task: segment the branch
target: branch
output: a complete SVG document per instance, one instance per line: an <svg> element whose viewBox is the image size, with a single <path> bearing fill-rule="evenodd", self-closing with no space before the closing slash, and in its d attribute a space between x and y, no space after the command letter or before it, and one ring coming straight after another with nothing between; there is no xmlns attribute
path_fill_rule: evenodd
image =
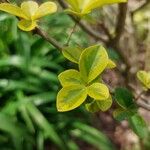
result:
<svg viewBox="0 0 150 150"><path fill-rule="evenodd" d="M113 42L110 42L113 47L117 45L118 45L119 42L122 34L124 30L126 18L127 10L127 3L123 3L118 5L119 9L117 20L117 22L115 32L115 36L112 41Z"/></svg>
<svg viewBox="0 0 150 150"><path fill-rule="evenodd" d="M78 20L77 18L72 15L69 15L72 19L73 20L88 34L94 38L94 39L99 40L100 40L105 43L107 42L107 40L101 37L102 36L95 31L89 26L83 22ZM68 7L66 3L62 0L58 0L59 4L63 7L61 8L67 9Z"/></svg>
<svg viewBox="0 0 150 150"><path fill-rule="evenodd" d="M140 100L136 102L138 106L145 109L146 110L150 111L150 105L147 104L141 100Z"/></svg>
<svg viewBox="0 0 150 150"><path fill-rule="evenodd" d="M140 92L135 98L136 103L138 106L143 108L149 111L150 111L150 105L149 105L145 102L142 100L142 97L145 92L144 90Z"/></svg>
<svg viewBox="0 0 150 150"><path fill-rule="evenodd" d="M150 0L146 0L142 5L135 9L131 12L132 14L132 15L138 11L139 11L149 4L150 4Z"/></svg>
<svg viewBox="0 0 150 150"><path fill-rule="evenodd" d="M1 0L0 2L5 3L9 3L9 0Z"/></svg>
<svg viewBox="0 0 150 150"><path fill-rule="evenodd" d="M108 47L112 47L113 48L120 54L121 58L126 65L128 69L129 67L130 69L130 62L129 62L127 57L125 53L125 52L120 50L119 43L121 36L124 31L125 23L126 19L127 9L128 4L127 3L123 3L118 5L119 9L118 15L117 19L118 18L116 27L115 32L115 37L108 42L107 45Z"/></svg>
<svg viewBox="0 0 150 150"><path fill-rule="evenodd" d="M100 27L102 28L104 32L107 36L109 40L112 40L112 36L109 31L109 30L105 25L105 23L103 23L99 22Z"/></svg>
<svg viewBox="0 0 150 150"><path fill-rule="evenodd" d="M38 29L37 27L34 31L34 34L36 34L40 36L51 44L60 51L62 51L63 47L60 43L53 38L51 37L45 32L38 27Z"/></svg>

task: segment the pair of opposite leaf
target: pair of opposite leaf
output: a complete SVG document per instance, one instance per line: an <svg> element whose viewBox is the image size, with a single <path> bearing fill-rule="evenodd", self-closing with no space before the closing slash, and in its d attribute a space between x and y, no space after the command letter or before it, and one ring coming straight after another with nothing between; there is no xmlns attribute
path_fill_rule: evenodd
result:
<svg viewBox="0 0 150 150"><path fill-rule="evenodd" d="M81 17L85 15L90 13L92 10L103 6L103 5L112 4L116 3L127 2L127 0L65 0L67 1L69 5L69 9L67 9L68 12L79 17Z"/></svg>
<svg viewBox="0 0 150 150"><path fill-rule="evenodd" d="M36 28L37 26L37 20L41 18L42 17L55 12L57 11L57 7L55 3L53 2L46 2L42 4L39 6L36 2L32 1L26 1L22 3L20 7L17 6L13 4L7 3L1 3L0 6L0 10L11 14L16 16L19 17L20 21L18 23L18 27L22 30L26 31L30 31Z"/></svg>
<svg viewBox="0 0 150 150"><path fill-rule="evenodd" d="M63 88L60 90L57 96L57 107L58 111L68 111L76 108L82 104L87 99L87 95L88 96L95 100L94 101L86 106L88 110L89 108L90 107L96 109L98 109L94 107L100 107L102 108L100 109L105 111L107 108L105 107L110 107L112 101L109 92L109 90L105 84L101 83L97 79L102 72L107 68L111 68L115 67L115 63L112 62L108 57L108 55L104 47L103 47L99 45L95 45L85 49L86 50L80 50L75 52L74 54L74 49L64 49L63 53L66 58L73 62L77 63L79 66L79 71L72 69L62 72L58 77ZM99 106L97 106L97 102L99 102ZM106 105L108 106L103 106Z"/></svg>
<svg viewBox="0 0 150 150"><path fill-rule="evenodd" d="M142 71L143 70L137 72L137 77L139 80L143 85L145 90L146 90L150 89L150 72Z"/></svg>

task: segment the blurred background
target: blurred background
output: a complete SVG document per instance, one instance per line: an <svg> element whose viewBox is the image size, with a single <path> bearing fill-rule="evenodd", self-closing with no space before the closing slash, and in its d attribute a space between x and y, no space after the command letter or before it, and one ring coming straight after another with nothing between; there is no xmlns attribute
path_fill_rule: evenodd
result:
<svg viewBox="0 0 150 150"><path fill-rule="evenodd" d="M89 113L82 107L70 112L62 113L57 112L56 107L56 94L61 87L57 77L58 74L68 68L75 68L76 66L65 59L54 47L37 35L31 33L20 31L17 27L17 18L8 14L0 12L0 150L86 150L150 150L150 144L148 140L141 144L140 140L130 129L126 121L119 123L113 119L111 110L107 112L101 112L93 114ZM125 28L119 39L114 43L119 45L119 49L125 53L125 59L118 52L118 47L111 44L111 39L115 34L119 10L117 5L103 7L102 9L96 10L90 15L84 18L84 22L106 39L110 39L108 43L91 37L78 26L70 41L72 46L77 45L84 47L97 43L102 43L107 46L110 57L118 63L118 69L111 71L107 71L103 79L114 87L120 85L124 85L127 80L124 76L128 77L128 73L131 74L127 81L139 91L138 85L135 80L135 73L140 69L150 69L150 1L138 0L129 0ZM58 13L46 17L39 21L40 27L53 37L63 44L65 44L74 24L73 20L67 15L63 11L58 2L59 9ZM144 117L148 124L150 124L150 112L142 108L138 110ZM9 0L10 2L20 4L22 1ZM128 64L125 64L126 58L128 58L130 69L128 68ZM124 73L127 67L128 72ZM149 98L149 92L146 96Z"/></svg>

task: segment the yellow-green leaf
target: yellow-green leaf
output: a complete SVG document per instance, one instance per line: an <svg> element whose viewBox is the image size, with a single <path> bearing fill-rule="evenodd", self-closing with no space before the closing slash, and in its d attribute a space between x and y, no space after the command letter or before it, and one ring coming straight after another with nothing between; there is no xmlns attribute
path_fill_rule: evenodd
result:
<svg viewBox="0 0 150 150"><path fill-rule="evenodd" d="M77 16L80 18L81 18L86 14L84 14L80 12L74 11L71 9L66 9L65 12L72 15Z"/></svg>
<svg viewBox="0 0 150 150"><path fill-rule="evenodd" d="M150 72L142 71L138 71L137 73L137 77L142 84L148 89L150 89Z"/></svg>
<svg viewBox="0 0 150 150"><path fill-rule="evenodd" d="M108 61L107 67L108 69L112 69L116 67L116 66L115 62L110 59Z"/></svg>
<svg viewBox="0 0 150 150"><path fill-rule="evenodd" d="M87 94L86 88L82 86L76 86L78 85L74 86L76 85L72 86L71 86L63 88L60 90L57 96L57 110L61 112L69 111L74 109L78 107L86 100Z"/></svg>
<svg viewBox="0 0 150 150"><path fill-rule="evenodd" d="M67 1L69 5L73 10L80 11L80 7L81 3L83 0L65 0Z"/></svg>
<svg viewBox="0 0 150 150"><path fill-rule="evenodd" d="M72 62L79 64L77 63L79 63L79 59L81 54L83 50L84 49L82 49L78 47L67 47L65 48L64 48L62 52L65 58L66 58Z"/></svg>
<svg viewBox="0 0 150 150"><path fill-rule="evenodd" d="M23 19L19 21L18 26L21 30L26 31L30 31L34 29L35 29L35 28L37 25L35 21L25 20Z"/></svg>
<svg viewBox="0 0 150 150"><path fill-rule="evenodd" d="M99 83L94 83L88 87L87 90L89 96L97 100L104 100L108 98L109 96L109 90L106 85Z"/></svg>
<svg viewBox="0 0 150 150"><path fill-rule="evenodd" d="M88 111L94 113L95 112L102 111L106 111L110 108L112 104L112 99L110 95L109 98L105 100L97 101L99 100L94 100L90 103L86 104L85 106L87 110Z"/></svg>
<svg viewBox="0 0 150 150"><path fill-rule="evenodd" d="M57 5L53 2L46 2L41 5L40 6L36 12L33 18L36 19L40 18L49 14L53 13L57 11Z"/></svg>
<svg viewBox="0 0 150 150"><path fill-rule="evenodd" d="M85 106L86 110L92 113L94 113L100 111L100 110L96 102L96 101L93 100L91 103L87 103Z"/></svg>
<svg viewBox="0 0 150 150"><path fill-rule="evenodd" d="M79 64L79 69L81 73L82 78L87 82L89 83L93 80L99 75L103 72L106 67L108 63L108 55L104 47L99 45L94 45L96 46L92 46L88 48L83 51L80 57Z"/></svg>
<svg viewBox="0 0 150 150"><path fill-rule="evenodd" d="M0 6L0 10L8 13L16 16L22 18L27 19L27 17L23 11L22 12L21 8L15 5L7 3L1 3Z"/></svg>
<svg viewBox="0 0 150 150"><path fill-rule="evenodd" d="M65 0L68 2L70 9L68 9L68 13L69 12L80 17L89 13L94 9L101 7L104 5L110 4L123 2L127 2L127 0Z"/></svg>
<svg viewBox="0 0 150 150"><path fill-rule="evenodd" d="M60 82L63 87L71 86L72 84L72 86L75 85L83 85L84 84L82 80L81 79L80 73L76 70L72 69L65 71L61 73L60 73L58 77Z"/></svg>
<svg viewBox="0 0 150 150"><path fill-rule="evenodd" d="M37 2L31 1L26 1L22 3L21 6L22 11L24 12L29 19L29 20L33 19L33 17L35 13L38 9L39 6L38 6Z"/></svg>
<svg viewBox="0 0 150 150"><path fill-rule="evenodd" d="M87 2L83 8L82 13L86 13L89 12L94 9L101 7L105 5L117 3L123 2L127 2L127 0L89 0L89 2ZM85 1L87 0L83 0Z"/></svg>
<svg viewBox="0 0 150 150"><path fill-rule="evenodd" d="M109 99L102 100L100 101L96 100L96 102L98 106L98 108L102 111L106 111L111 107L112 103L112 99L111 94L108 98Z"/></svg>

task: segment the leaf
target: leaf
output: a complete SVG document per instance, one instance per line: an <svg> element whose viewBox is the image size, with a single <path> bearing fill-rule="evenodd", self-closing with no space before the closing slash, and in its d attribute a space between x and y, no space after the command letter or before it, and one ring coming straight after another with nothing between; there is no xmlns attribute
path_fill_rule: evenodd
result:
<svg viewBox="0 0 150 150"><path fill-rule="evenodd" d="M100 111L100 110L95 100L94 99L91 103L87 103L85 106L86 110L92 113L94 113Z"/></svg>
<svg viewBox="0 0 150 150"><path fill-rule="evenodd" d="M102 111L106 111L110 108L112 104L112 99L110 95L109 98L105 100L97 101L99 100L94 100L90 103L87 103L85 106L87 110L87 111L92 112L92 113L97 112L101 110Z"/></svg>
<svg viewBox="0 0 150 150"><path fill-rule="evenodd" d="M33 124L31 120L31 118L30 118L25 105L23 102L21 106L19 106L20 108L19 109L22 116L25 122L27 127L28 127L29 131L31 131L33 134L35 131ZM21 102L20 101L20 103L21 103Z"/></svg>
<svg viewBox="0 0 150 150"><path fill-rule="evenodd" d="M142 84L147 88L150 89L150 72L142 71L138 71L137 73L137 77Z"/></svg>
<svg viewBox="0 0 150 150"><path fill-rule="evenodd" d="M24 11L24 13L28 18L28 20L32 20L33 18L33 17L37 11L39 7L37 2L31 1L25 1L21 3L21 8L23 13Z"/></svg>
<svg viewBox="0 0 150 150"><path fill-rule="evenodd" d="M37 137L37 146L38 150L44 150L44 136L42 132L40 130Z"/></svg>
<svg viewBox="0 0 150 150"><path fill-rule="evenodd" d="M133 130L140 138L144 138L147 137L149 130L148 132L148 128L145 121L144 120L140 115L136 114L134 116L130 117L129 116L128 122L129 120L129 124L130 126Z"/></svg>
<svg viewBox="0 0 150 150"><path fill-rule="evenodd" d="M21 9L20 7L19 9L19 7L12 4L6 3L1 3L0 6L0 10L11 14L21 18L28 19L28 18L25 14Z"/></svg>
<svg viewBox="0 0 150 150"><path fill-rule="evenodd" d="M99 83L94 83L88 87L87 90L89 96L97 100L103 100L108 98L109 96L109 91L106 85Z"/></svg>
<svg viewBox="0 0 150 150"><path fill-rule="evenodd" d="M105 48L99 45L95 45L90 47L86 49L85 49L81 55L79 63L79 69L81 73L81 75L84 80L89 83L93 80L99 75L103 72L106 67L108 63L108 56L106 51Z"/></svg>
<svg viewBox="0 0 150 150"><path fill-rule="evenodd" d="M115 150L115 147L114 146L108 138L100 131L94 128L80 122L77 122L73 123L73 125L75 129L71 132L73 136L74 136L80 139L81 141L81 139L95 146L97 149L102 150Z"/></svg>
<svg viewBox="0 0 150 150"><path fill-rule="evenodd" d="M71 86L63 88L60 90L57 96L57 110L61 112L68 111L69 111L76 108L82 104L85 100L87 96L87 92L85 87L76 85L77 86L73 85L75 86Z"/></svg>
<svg viewBox="0 0 150 150"><path fill-rule="evenodd" d="M27 20L22 19L22 21L21 19L18 23L18 26L21 30L26 31L30 31L36 28L34 27L37 27L37 23L35 21Z"/></svg>
<svg viewBox="0 0 150 150"><path fill-rule="evenodd" d="M84 83L81 78L80 74L77 70L71 69L66 71L65 71L60 74L59 75L58 77L60 82L63 87L71 86L76 85L83 85Z"/></svg>
<svg viewBox="0 0 150 150"><path fill-rule="evenodd" d="M42 4L41 4L37 11L35 13L33 17L34 19L38 19L49 14L53 13L57 11L57 5L53 2L46 2Z"/></svg>
<svg viewBox="0 0 150 150"><path fill-rule="evenodd" d="M7 115L3 113L0 113L0 130L7 133L11 135L12 140L14 143L14 147L15 145L16 150L22 150L23 148L22 144L22 140L27 136L27 131L25 127L20 124L15 122L12 117L12 116Z"/></svg>
<svg viewBox="0 0 150 150"><path fill-rule="evenodd" d="M25 31L29 31L33 30L37 26L36 19L40 19L39 18L51 13L55 12L57 9L57 7L55 3L51 2L46 2L44 3L39 7L37 2L31 1L26 1L22 3L21 4L21 8L17 6L10 4L4 3L0 4L0 10L7 12L16 16L20 17L21 20L19 21L18 26L21 30Z"/></svg>
<svg viewBox="0 0 150 150"><path fill-rule="evenodd" d="M78 47L67 47L63 49L62 52L65 58L66 58L72 62L75 63L79 64L77 63L79 63L79 59L81 54L83 50L84 49L82 49Z"/></svg>
<svg viewBox="0 0 150 150"><path fill-rule="evenodd" d="M133 108L134 109L127 109L127 110L120 108L117 109L113 111L113 116L116 120L121 121L128 119L130 117L131 117L137 113L137 110Z"/></svg>
<svg viewBox="0 0 150 150"><path fill-rule="evenodd" d="M78 147L78 142L77 144L74 140L70 139L65 142L69 150L80 150L79 145Z"/></svg>
<svg viewBox="0 0 150 150"><path fill-rule="evenodd" d="M30 115L40 129L44 131L45 136L46 136L51 140L57 145L60 147L64 146L62 141L59 136L55 130L54 126L47 121L47 120L36 107L35 105L30 102L28 102L26 106L27 109Z"/></svg>
<svg viewBox="0 0 150 150"><path fill-rule="evenodd" d="M115 61L114 63L110 58L108 61L107 67L108 69L112 69L116 67Z"/></svg>
<svg viewBox="0 0 150 150"><path fill-rule="evenodd" d="M115 91L115 99L118 104L122 107L126 109L127 108L131 107L131 106L135 105L133 99L133 95L132 94L128 89L124 88L117 88Z"/></svg>
<svg viewBox="0 0 150 150"><path fill-rule="evenodd" d="M66 0L73 9L78 11L79 9L80 11L79 6L81 7L81 5L82 1L78 0Z"/></svg>
<svg viewBox="0 0 150 150"><path fill-rule="evenodd" d="M111 107L112 103L112 98L110 95L109 98L104 100L98 101L96 99L96 102L98 106L98 108L102 111L106 111Z"/></svg>
<svg viewBox="0 0 150 150"><path fill-rule="evenodd" d="M118 3L122 2L126 2L128 0L87 0L89 1L85 0L67 0L68 4L69 2L70 9L66 10L69 12L80 17L89 13L94 9L101 7L104 5L109 4Z"/></svg>
<svg viewBox="0 0 150 150"><path fill-rule="evenodd" d="M12 66L20 68L24 65L24 58L17 55L13 55L8 57L2 58L1 57L0 63L0 67L7 67Z"/></svg>
<svg viewBox="0 0 150 150"><path fill-rule="evenodd" d="M127 0L89 0L89 2L85 3L87 2L83 3L86 5L82 8L84 8L82 12L82 13L86 13L91 11L92 10L103 6L104 5L118 3L123 2L127 2ZM87 0L83 0L85 1Z"/></svg>

